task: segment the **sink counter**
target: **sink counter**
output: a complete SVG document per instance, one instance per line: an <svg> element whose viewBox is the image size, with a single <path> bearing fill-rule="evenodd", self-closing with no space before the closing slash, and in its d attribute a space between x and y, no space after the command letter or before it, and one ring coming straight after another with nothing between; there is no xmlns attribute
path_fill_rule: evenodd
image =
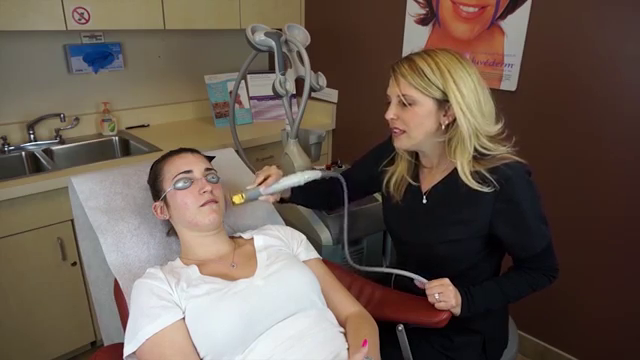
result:
<svg viewBox="0 0 640 360"><path fill-rule="evenodd" d="M215 127L211 117L196 118L196 119L154 124L146 128L131 129L126 131L160 148L162 150L146 154L127 157L64 169L41 173L25 177L0 182L0 201L66 187L70 176L144 161L152 161L165 152L180 147L191 147L204 151L208 151L230 147L234 147L232 136L229 127ZM281 130L284 126L284 120L280 121L261 122L238 126L238 133L242 146L246 148L277 142L281 140ZM335 115L322 106L308 106L301 128L315 129L325 131L333 130L335 126Z"/></svg>

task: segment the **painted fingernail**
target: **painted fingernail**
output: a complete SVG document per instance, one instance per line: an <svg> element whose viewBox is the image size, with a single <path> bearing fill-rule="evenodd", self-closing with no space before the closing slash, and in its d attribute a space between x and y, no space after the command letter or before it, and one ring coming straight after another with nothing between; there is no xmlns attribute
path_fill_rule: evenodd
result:
<svg viewBox="0 0 640 360"><path fill-rule="evenodd" d="M368 341L369 340L365 339L364 340L362 343L362 347L364 347L368 346Z"/></svg>

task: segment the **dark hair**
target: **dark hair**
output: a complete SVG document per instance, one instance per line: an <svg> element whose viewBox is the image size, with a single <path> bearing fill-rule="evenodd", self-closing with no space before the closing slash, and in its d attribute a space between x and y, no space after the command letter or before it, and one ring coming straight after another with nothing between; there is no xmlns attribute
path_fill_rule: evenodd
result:
<svg viewBox="0 0 640 360"><path fill-rule="evenodd" d="M159 200L164 192L166 191L163 186L163 172L167 161L174 157L184 154L192 154L201 156L210 162L216 157L214 156L209 156L202 154L199 150L191 148L177 148L164 154L154 161L150 168L147 181L153 201L155 202ZM171 225L166 235L175 234L175 231ZM167 208L169 204L165 202Z"/></svg>
<svg viewBox="0 0 640 360"><path fill-rule="evenodd" d="M199 150L191 148L177 148L166 153L161 156L151 165L148 176L147 183L149 187L153 201L155 202L159 200L165 190L162 185L163 181L163 171L167 161L176 156L184 154L191 154L200 155L208 161L210 162L216 157L203 155Z"/></svg>
<svg viewBox="0 0 640 360"><path fill-rule="evenodd" d="M419 25L423 26L427 26L431 24L436 17L436 13L433 4L433 0L414 0L414 2L418 4L419 7L425 11L423 14L416 15L414 22ZM498 16L496 20L503 20L512 14L529 0L505 0L509 2L502 13Z"/></svg>

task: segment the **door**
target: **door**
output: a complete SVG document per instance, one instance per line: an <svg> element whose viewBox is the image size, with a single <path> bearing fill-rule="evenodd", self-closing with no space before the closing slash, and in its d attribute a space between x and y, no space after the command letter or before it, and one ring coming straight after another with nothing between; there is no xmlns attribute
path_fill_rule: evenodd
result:
<svg viewBox="0 0 640 360"><path fill-rule="evenodd" d="M302 11L301 0L241 0L240 6L241 12L241 27L245 28L253 24L263 24L269 27L282 29L288 23L302 24Z"/></svg>
<svg viewBox="0 0 640 360"><path fill-rule="evenodd" d="M72 226L68 221L0 239L0 341L1 357L7 360L20 359L49 360L88 344L95 340L95 336Z"/></svg>
<svg viewBox="0 0 640 360"><path fill-rule="evenodd" d="M164 29L164 25L162 4L162 0L63 0L67 26L69 30L115 30L138 29Z"/></svg>
<svg viewBox="0 0 640 360"><path fill-rule="evenodd" d="M0 0L0 31L5 30L66 30L63 9L60 0Z"/></svg>
<svg viewBox="0 0 640 360"><path fill-rule="evenodd" d="M240 0L163 0L164 7L165 25L166 29L240 29Z"/></svg>

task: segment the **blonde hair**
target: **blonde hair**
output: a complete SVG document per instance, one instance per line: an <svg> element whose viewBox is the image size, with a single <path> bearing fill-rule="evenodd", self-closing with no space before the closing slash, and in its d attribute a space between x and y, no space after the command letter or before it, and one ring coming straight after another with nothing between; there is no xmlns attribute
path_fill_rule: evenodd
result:
<svg viewBox="0 0 640 360"><path fill-rule="evenodd" d="M462 180L471 188L486 192L493 191L497 186L496 182L492 179L487 170L492 167L512 160L523 161L516 156L511 142L504 141L505 133L502 120L497 116L495 106L489 89L476 68L469 60L454 51L445 49L426 49L422 51L410 54L393 64L391 71L391 79L396 85L402 80L424 94L434 99L442 111L450 105L456 119L445 127L445 143L446 155L453 161ZM389 160L394 159L393 163L385 169L383 188L395 201L400 201L409 183L416 184L411 178L415 165L415 154L397 148L395 153ZM487 182L476 175L482 175Z"/></svg>

